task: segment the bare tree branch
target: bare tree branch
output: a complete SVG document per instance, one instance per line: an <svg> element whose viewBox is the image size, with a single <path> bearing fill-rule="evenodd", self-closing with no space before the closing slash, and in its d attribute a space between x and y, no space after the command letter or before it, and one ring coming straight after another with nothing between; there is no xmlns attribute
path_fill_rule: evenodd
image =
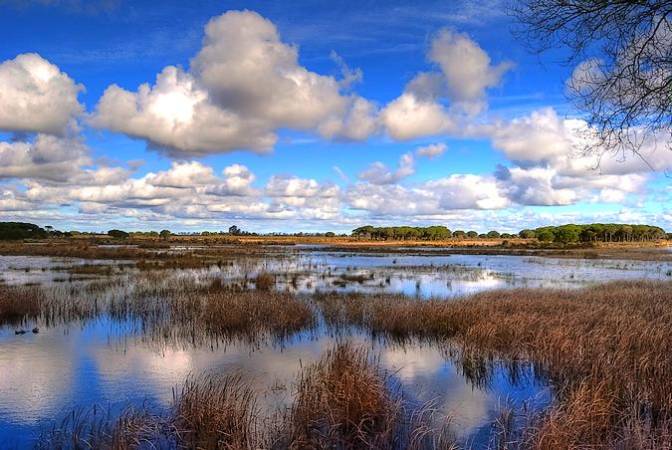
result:
<svg viewBox="0 0 672 450"><path fill-rule="evenodd" d="M640 151L644 142L658 141L672 150L672 0L519 0L510 7L521 25L514 32L534 50L540 52L560 46L570 49L565 62L577 66L568 85L569 95L579 109L586 113L586 119L596 134L585 150L591 152L631 152L642 157Z"/></svg>

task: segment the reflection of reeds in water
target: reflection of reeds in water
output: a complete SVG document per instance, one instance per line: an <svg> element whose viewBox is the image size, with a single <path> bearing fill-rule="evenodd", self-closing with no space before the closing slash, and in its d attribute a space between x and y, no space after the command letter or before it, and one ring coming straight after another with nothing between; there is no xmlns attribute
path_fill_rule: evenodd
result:
<svg viewBox="0 0 672 450"><path fill-rule="evenodd" d="M96 409L74 412L41 434L37 448L93 448L119 450L135 448L176 448L214 450L221 449L241 450L267 448L272 449L375 449L386 450L403 449L420 450L455 448L450 435L443 430L437 433L431 423L431 412L421 408L409 418L404 415L402 398L398 390L390 389L387 378L367 351L348 344L341 344L327 352L320 361L304 369L298 378L294 405L288 410L265 416L257 407L255 392L240 375L222 376L209 374L187 378L181 390L175 390L174 406L163 415L152 415L142 410L128 410L116 419L107 411Z"/></svg>
<svg viewBox="0 0 672 450"><path fill-rule="evenodd" d="M128 409L119 414L113 414L111 410L94 406L87 410L78 409L71 412L58 422L42 432L33 447L40 450L71 450L89 449L112 450L127 450L143 448L175 448L172 444L173 439L168 425L161 417L151 414L145 410Z"/></svg>
<svg viewBox="0 0 672 450"><path fill-rule="evenodd" d="M206 342L223 340L240 339L256 342L266 337L282 338L313 326L315 322L313 310L308 303L297 297L287 293L263 290L249 290L224 285L215 279L210 285L198 286L188 281L177 281L173 284L162 285L154 291L153 285L138 284L135 295L115 298L110 305L111 316L116 319L140 321L143 334L155 340L200 345Z"/></svg>
<svg viewBox="0 0 672 450"><path fill-rule="evenodd" d="M672 347L672 284L660 282L618 282L580 290L524 289L483 293L468 298L451 301L426 301L391 295L318 295L313 297L327 324L346 328L353 325L393 339L420 338L443 345L467 378L479 384L488 380L495 364L508 364L515 375L518 362L534 364L534 372L543 375L555 389L556 404L516 438L519 446L538 448L665 448L672 440L672 361L667 350ZM168 272L144 272L128 278L46 288L0 287L0 323L21 323L38 317L50 323L91 318L105 313L116 320L138 322L143 335L161 342L200 345L220 340L243 339L256 342L267 337L285 337L316 325L314 306L307 298L271 289L247 290L244 285L227 284L217 278L183 274L175 277ZM348 428L340 423L357 410L376 411L375 404L397 405L397 395L384 390L376 402L373 391L346 391L362 383L376 387L384 377L356 351L346 358L335 349L324 361L304 373L284 439L311 442L315 439L344 439L353 433L360 437L374 429L376 442L386 442L385 428L393 426L391 416L365 419L366 428ZM354 406L344 397L349 410L342 416L338 397L331 397L329 389L352 392L369 406ZM307 414L317 404L341 425L335 432L321 417Z"/></svg>
<svg viewBox="0 0 672 450"><path fill-rule="evenodd" d="M136 325L142 337L155 341L159 344L177 344L200 345L224 340L241 339L257 343L266 337L285 338L299 331L311 328L315 323L314 311L308 302L292 294L266 289L247 289L241 284L225 284L218 278L200 280L195 274L162 272L140 272L126 277L116 277L82 283L67 283L36 287L0 286L0 325L20 325L30 321L47 327L77 321L85 321L101 316L106 316L117 322L130 322Z"/></svg>

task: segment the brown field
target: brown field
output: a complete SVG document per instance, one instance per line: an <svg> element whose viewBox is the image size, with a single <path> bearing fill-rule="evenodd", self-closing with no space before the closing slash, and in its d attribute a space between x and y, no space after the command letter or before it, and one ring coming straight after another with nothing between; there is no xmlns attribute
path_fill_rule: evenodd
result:
<svg viewBox="0 0 672 450"><path fill-rule="evenodd" d="M533 256L589 259L620 259L650 261L672 261L672 252L664 250L672 246L672 241L662 241L631 243L601 243L566 245L539 242L535 239L453 239L442 241L380 241L360 239L351 237L281 236L174 236L167 240L156 238L131 238L123 240L89 236L69 239L53 239L31 243L13 242L0 243L0 255L23 255L135 261L138 268L145 270L172 268L195 268L224 263L230 260L247 257L281 257L289 252L302 251L291 247L301 244L323 246L323 250L342 252L377 252L406 254L430 249L434 255L467 254ZM183 246L194 247L185 250ZM175 247L183 249L174 252Z"/></svg>

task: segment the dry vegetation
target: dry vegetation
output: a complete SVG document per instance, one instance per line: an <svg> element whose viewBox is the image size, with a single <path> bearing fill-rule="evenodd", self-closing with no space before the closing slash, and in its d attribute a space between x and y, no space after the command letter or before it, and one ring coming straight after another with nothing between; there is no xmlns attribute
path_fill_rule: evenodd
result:
<svg viewBox="0 0 672 450"><path fill-rule="evenodd" d="M206 342L242 339L256 343L267 337L284 338L294 333L312 328L315 324L315 315L312 307L301 298L287 293L261 289L251 290L234 285L224 285L218 278L207 284L197 284L192 278L161 280L161 272L155 275L147 274L135 286L131 295L114 297L109 306L109 312L115 320L140 320L143 334L160 342L169 343L173 342L200 345Z"/></svg>
<svg viewBox="0 0 672 450"><path fill-rule="evenodd" d="M385 296L324 296L319 301L330 324L356 324L377 333L400 339L415 337L451 344L449 352L479 384L488 373L487 366L501 358L508 361L531 360L551 382L557 394L557 406L535 424L517 444L525 448L670 448L672 432L672 359L668 357L672 342L672 284L660 282L619 282L576 291L544 290L519 290L492 292L453 302L439 301L420 302L410 299Z"/></svg>
<svg viewBox="0 0 672 450"><path fill-rule="evenodd" d="M112 242L120 245L100 245L109 241L91 238L87 239L53 240L29 243L15 242L0 242L0 255L14 255L43 256L135 261L138 268L144 270L187 268L198 268L225 264L241 258L256 258L283 257L303 250L291 247L298 244L321 245L323 251L414 254L431 250L433 255L468 254L537 256L588 259L623 259L649 261L672 261L672 253L661 250L671 246L672 242L663 240L648 242L596 243L569 245L550 243L541 243L535 239L455 239L440 241L376 241L347 237L261 237L257 236L233 238L227 237L210 237L182 236L173 238L169 241L145 239Z"/></svg>
<svg viewBox="0 0 672 450"><path fill-rule="evenodd" d="M188 378L182 390L176 399L171 427L176 430L176 439L180 447L198 449L257 449L263 440L257 424L259 413L256 404L256 395L253 389L245 383L240 376L231 376L225 377L207 375L197 378Z"/></svg>
<svg viewBox="0 0 672 450"><path fill-rule="evenodd" d="M304 371L298 384L297 395L289 420L289 448L393 448L401 417L401 406L398 399L386 387L386 380L378 367L370 362L368 353L361 349L356 349L349 345L341 345L326 353L321 361Z"/></svg>
<svg viewBox="0 0 672 450"><path fill-rule="evenodd" d="M5 325L22 325L28 320L34 320L41 315L44 299L41 290L35 287L7 286L0 285L0 326Z"/></svg>

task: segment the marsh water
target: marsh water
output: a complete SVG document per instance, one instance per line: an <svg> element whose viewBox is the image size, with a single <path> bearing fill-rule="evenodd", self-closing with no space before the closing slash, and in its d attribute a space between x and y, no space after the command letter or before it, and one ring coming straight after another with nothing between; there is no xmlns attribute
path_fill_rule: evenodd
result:
<svg viewBox="0 0 672 450"><path fill-rule="evenodd" d="M552 403L552 390L531 366L522 365L515 370L504 364L498 365L485 382L476 382L439 346L424 342L390 342L354 329L337 333L323 326L282 339L257 342L235 341L201 345L157 344L144 337L133 320L117 320L105 315L51 326L41 323L24 324L28 329L38 325L39 333L15 334L16 326L0 326L0 448L29 448L39 434L72 411L96 405L113 415L131 405L159 410L170 408L174 390L191 374L209 372L241 374L256 388L261 402L269 410L285 408L292 402L293 384L301 368L317 360L338 341L349 340L372 350L395 385L416 404L430 405L443 416L451 417L451 427L461 441L477 447L486 444L490 426L504 406L537 411ZM300 293L329 292L399 293L415 297L420 301L430 298L450 299L486 290L525 287L574 288L611 280L640 279L667 279L672 277L672 264L667 262L472 255L443 255L430 251L410 251L406 253L341 252L312 247L293 250L267 258L250 258L201 269L172 270L165 276L215 280L252 288L255 275L266 271L276 276L276 289ZM106 277L116 277L131 285L136 272L128 262L20 256L0 256L1 283L16 285L34 285L80 291L89 282L100 279L100 275L77 274L72 267L99 264L114 267Z"/></svg>

